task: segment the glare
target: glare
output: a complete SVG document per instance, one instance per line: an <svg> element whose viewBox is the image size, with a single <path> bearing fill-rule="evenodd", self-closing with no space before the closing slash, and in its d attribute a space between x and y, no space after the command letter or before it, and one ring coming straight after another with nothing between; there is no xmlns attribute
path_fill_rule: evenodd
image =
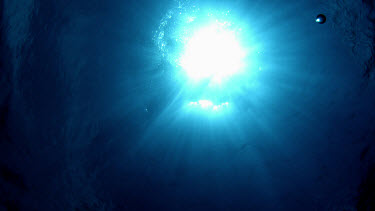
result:
<svg viewBox="0 0 375 211"><path fill-rule="evenodd" d="M256 30L245 22L247 21L236 15L235 11L225 9L225 10L203 7L184 2L178 5L167 12L165 16L161 19L159 27L155 30L153 39L155 43L160 51L163 62L167 62L172 65L167 69L176 83L176 88L180 90L179 94L174 102L183 102L183 107L188 111L199 111L196 113L219 114L230 113L238 104L238 96L244 93L248 88L253 87L257 75L266 70L266 67L262 67L259 60L264 53L261 45L257 43L257 34L253 34ZM228 106L227 100L230 100L230 106Z"/></svg>
<svg viewBox="0 0 375 211"><path fill-rule="evenodd" d="M200 100L196 102L191 102L189 103L189 107L195 108L199 108L208 111L218 111L225 108L229 106L229 103L227 102L222 103L218 104L214 104L212 101L208 100Z"/></svg>
<svg viewBox="0 0 375 211"><path fill-rule="evenodd" d="M235 32L228 30L224 25L228 23L221 23L217 22L207 27L204 27L196 32L188 41L186 44L184 52L180 59L180 65L186 72L189 77L195 80L206 79L208 78L218 82L225 78L234 74L240 70L244 65L243 60L245 56L245 52L241 47L235 35Z"/></svg>
<svg viewBox="0 0 375 211"><path fill-rule="evenodd" d="M207 108L212 106L213 104L211 101L207 100L200 100L198 101L202 108Z"/></svg>

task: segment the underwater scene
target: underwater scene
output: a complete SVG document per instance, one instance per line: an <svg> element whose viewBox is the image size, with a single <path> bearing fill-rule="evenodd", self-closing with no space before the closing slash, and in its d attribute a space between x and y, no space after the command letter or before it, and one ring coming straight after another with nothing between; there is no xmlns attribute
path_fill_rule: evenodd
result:
<svg viewBox="0 0 375 211"><path fill-rule="evenodd" d="M1 0L0 5L0 211L149 211L268 211L305 211L326 210L333 211L375 211L375 2L371 0L182 0L56 0L52 1L30 0Z"/></svg>

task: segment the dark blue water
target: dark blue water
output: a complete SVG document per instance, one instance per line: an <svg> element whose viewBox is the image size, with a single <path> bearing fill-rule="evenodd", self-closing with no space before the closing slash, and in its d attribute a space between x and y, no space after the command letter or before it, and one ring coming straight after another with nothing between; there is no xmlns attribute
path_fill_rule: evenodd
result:
<svg viewBox="0 0 375 211"><path fill-rule="evenodd" d="M0 62L0 210L289 210L374 210L374 108L373 55L374 27L373 4L369 1L181 1L72 1L6 0L0 3ZM186 44L183 40L212 17L233 23L229 28L238 32L239 41L247 53L242 73L214 86L208 78L198 82L191 81L178 61ZM328 18L325 24L316 24L315 17L322 13ZM198 102L213 103L204 108Z"/></svg>

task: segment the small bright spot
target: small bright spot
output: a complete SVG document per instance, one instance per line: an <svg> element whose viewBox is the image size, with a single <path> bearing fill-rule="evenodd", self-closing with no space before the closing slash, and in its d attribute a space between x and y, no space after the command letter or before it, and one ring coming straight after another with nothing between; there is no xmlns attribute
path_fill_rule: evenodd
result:
<svg viewBox="0 0 375 211"><path fill-rule="evenodd" d="M226 107L228 107L229 103L227 102L226 102L219 104L214 104L212 101L208 100L200 100L196 102L190 102L189 105L191 107L199 108L206 111L218 111Z"/></svg>
<svg viewBox="0 0 375 211"><path fill-rule="evenodd" d="M193 22L196 18L197 17L188 17L187 23L189 23Z"/></svg>
<svg viewBox="0 0 375 211"><path fill-rule="evenodd" d="M199 100L198 103L199 101L199 106L200 104L202 108L207 108L212 106L213 104L211 101L207 100Z"/></svg>
<svg viewBox="0 0 375 211"><path fill-rule="evenodd" d="M209 78L218 81L235 73L241 69L244 65L243 60L245 56L245 52L241 47L235 35L234 31L231 31L225 28L226 22L222 23L218 22L210 26L203 28L195 33L188 41L185 47L185 51L180 60L180 64L190 78L197 80Z"/></svg>

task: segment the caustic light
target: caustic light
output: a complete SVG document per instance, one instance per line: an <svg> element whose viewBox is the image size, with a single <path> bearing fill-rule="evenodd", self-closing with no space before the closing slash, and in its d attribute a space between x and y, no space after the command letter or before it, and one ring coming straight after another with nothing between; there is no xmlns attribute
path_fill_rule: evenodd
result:
<svg viewBox="0 0 375 211"><path fill-rule="evenodd" d="M228 107L229 103L227 102L226 102L219 104L214 104L212 101L208 100L200 100L196 102L191 102L190 101L189 106L193 107L197 107L203 109L203 110L207 110L218 111L227 107Z"/></svg>
<svg viewBox="0 0 375 211"><path fill-rule="evenodd" d="M207 78L219 81L224 78L233 74L240 70L243 65L243 58L245 57L245 53L235 36L235 32L227 29L218 24L214 24L210 26L205 27L198 31L190 38L186 44L184 52L180 59L180 65L186 72L189 77L195 80L205 79Z"/></svg>

